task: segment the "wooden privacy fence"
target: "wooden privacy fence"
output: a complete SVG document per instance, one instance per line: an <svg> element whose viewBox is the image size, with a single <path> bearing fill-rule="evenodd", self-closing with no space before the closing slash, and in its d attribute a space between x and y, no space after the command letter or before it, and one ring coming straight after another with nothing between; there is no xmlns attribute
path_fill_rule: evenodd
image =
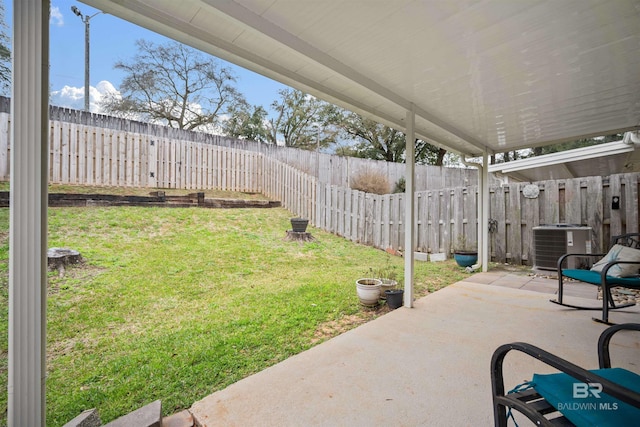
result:
<svg viewBox="0 0 640 427"><path fill-rule="evenodd" d="M282 205L298 215L309 218L312 224L315 220L317 178L305 173L294 167L256 151L246 150L208 143L185 141L126 131L51 120L49 159L49 183L124 187L175 188L195 190L216 189L234 191L259 192L280 201ZM10 154L10 114L0 113L0 180L8 181L10 176L9 164Z"/></svg>
<svg viewBox="0 0 640 427"><path fill-rule="evenodd" d="M586 225L592 228L592 252L597 253L608 251L611 236L640 231L640 223L638 212L640 208L639 196L640 173L630 173L612 175L608 177L591 177L539 182L532 184L538 187L539 193L536 198L525 198L522 191L528 184L518 183L491 189L491 218L495 220L495 232L490 234L493 259L498 262L507 262L533 264L533 227L543 224L556 224L560 223ZM612 209L612 200L614 196L620 197L619 209Z"/></svg>
<svg viewBox="0 0 640 427"><path fill-rule="evenodd" d="M404 210L406 194L377 195L340 187L325 185L318 190L317 226L360 243L371 245L386 250L402 250L404 245ZM436 253L451 251L454 240L460 235L464 235L472 243L476 241L476 186L472 187L416 192L415 211L416 251Z"/></svg>
<svg viewBox="0 0 640 427"><path fill-rule="evenodd" d="M356 170L385 170L389 176L399 176L402 165L378 165L385 162L365 161L358 162L335 156L280 147L267 147L244 141L234 141L220 136L221 145L199 141L187 141L156 135L132 132L112 126L103 128L63 121L51 121L49 182L54 183L128 187L177 188L197 190L213 189L260 192L280 202L295 215L308 218L311 224L354 241L384 249L402 250L404 243L404 218L405 194L374 195L353 190L345 184ZM639 173L522 184L493 185L490 192L490 229L491 259L497 262L532 264L532 227L543 224L569 223L587 225L593 228L592 245L594 253L606 250L611 235L639 231L638 202ZM417 181L431 183L428 189L416 192L416 250L426 252L451 254L460 235L473 244L477 241L477 187L469 184L471 171L456 170L447 172L444 168L421 170ZM0 180L9 180L10 136L10 114L0 112ZM526 185L535 185L538 191L535 198L525 197L523 190ZM620 209L611 209L612 196L620 197Z"/></svg>
<svg viewBox="0 0 640 427"><path fill-rule="evenodd" d="M51 122L49 154L49 182L56 184L75 184L103 186L198 189L216 189L257 192L262 192L262 154L255 152L195 142L181 141L109 129L98 130L94 127L63 122ZM10 152L7 114L0 114L0 180L9 180L9 162Z"/></svg>
<svg viewBox="0 0 640 427"><path fill-rule="evenodd" d="M188 131L52 106L50 110L51 117L50 146L50 182L57 183L153 187L199 189L213 188L246 189L258 191L255 186L261 182L259 164L255 160L262 157L278 160L316 177L319 182L348 188L353 177L363 173L381 174L387 177L390 190L405 174L405 164L339 156L197 132ZM417 165L415 182L417 190L466 186L476 182L477 172L472 169L438 167L429 165ZM9 99L0 96L0 180L9 180L10 128Z"/></svg>
<svg viewBox="0 0 640 427"><path fill-rule="evenodd" d="M490 191L490 218L489 222L491 261L531 265L533 261L533 227L544 224L570 223L592 227L592 249L594 253L606 251L612 235L639 231L639 199L640 173L631 173L600 177L581 178L533 183L517 183L492 187ZM354 241L384 249L403 250L405 194L379 195L364 193L347 188L320 184L317 191L316 226ZM415 215L416 250L424 252L451 254L461 235L470 243L477 242L477 186L416 192ZM526 185L536 185L539 194L534 198L525 197L523 191ZM620 209L611 209L612 196L620 196Z"/></svg>
<svg viewBox="0 0 640 427"><path fill-rule="evenodd" d="M82 163L83 152L78 153L77 164L70 158L68 167L101 167L101 171L109 172L110 176L107 185L118 185L111 182L141 182L143 186L149 177L134 167L142 168L155 160L144 157L154 153L143 144L134 142L136 138L146 141L174 141L173 144L196 143L203 147L210 146L252 152L283 162L316 177L321 182L349 188L352 177L361 173L374 173L386 176L391 187L404 176L405 168L403 164L341 156L281 146L174 128L83 111L54 106L50 106L49 110L52 132L52 149L55 138L69 138L68 144L79 150L85 149L83 137L91 142L85 150L98 149L99 140L113 144L113 139L124 146L109 146L109 169L104 169L104 165L94 165L88 162ZM416 189L422 190L472 185L476 180L476 170L460 168L446 168L429 165L416 165ZM9 158L8 153L9 145L10 99L0 96L0 179L8 179ZM190 149L178 146L169 148L176 157L176 172L170 176L168 170L162 170L165 185L169 188L182 188L186 185L197 185L197 178L191 179L190 174L180 168L189 160L180 158L184 151ZM62 170L55 175L64 183L65 151L65 140L58 139L59 150L57 159ZM222 177L205 175L202 181L220 179ZM131 155L140 157L128 158L128 144L131 144ZM86 170L79 169L88 173L87 179L95 178ZM126 169L129 161L133 170ZM75 178L69 170L69 179ZM172 161L167 153L164 158ZM120 162L113 165L113 158ZM118 169L125 162L121 173ZM122 142L125 137L132 141ZM69 151L69 156L73 156L75 152ZM174 177L181 182L173 182ZM76 179L83 178L77 174ZM113 149L118 156L114 157Z"/></svg>
<svg viewBox="0 0 640 427"><path fill-rule="evenodd" d="M317 198L318 180L314 177L278 160L266 157L262 157L264 171L262 185L262 193L268 197L281 201L282 205L298 216L308 219L311 224L317 224L317 214L316 210Z"/></svg>

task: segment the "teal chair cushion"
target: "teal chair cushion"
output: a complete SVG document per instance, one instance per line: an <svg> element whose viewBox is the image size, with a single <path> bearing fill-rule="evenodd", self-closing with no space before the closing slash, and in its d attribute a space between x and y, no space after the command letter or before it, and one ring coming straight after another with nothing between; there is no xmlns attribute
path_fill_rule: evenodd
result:
<svg viewBox="0 0 640 427"><path fill-rule="evenodd" d="M596 285L601 285L601 273L589 270L571 269L562 270L563 276ZM634 288L640 288L640 278L636 277L625 277L627 278L607 276L606 280L608 284Z"/></svg>
<svg viewBox="0 0 640 427"><path fill-rule="evenodd" d="M598 391L598 386L589 386L564 373L556 373L554 374L534 374L532 381L534 389L550 404L560 412L570 421L577 426L595 426L604 427L609 426L614 427L638 425L640 418L640 409ZM640 375L621 368L591 370L591 372L634 391L640 393Z"/></svg>

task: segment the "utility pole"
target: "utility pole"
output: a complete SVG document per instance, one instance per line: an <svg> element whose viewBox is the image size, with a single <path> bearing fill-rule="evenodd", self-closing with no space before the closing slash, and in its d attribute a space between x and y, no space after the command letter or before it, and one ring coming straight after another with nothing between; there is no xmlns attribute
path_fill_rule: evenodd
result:
<svg viewBox="0 0 640 427"><path fill-rule="evenodd" d="M90 79L90 20L97 15L104 12L98 12L90 16L81 14L83 13L75 6L72 6L71 9L74 14L78 16L85 25L85 54L84 87L84 110L88 112L90 111L89 95Z"/></svg>

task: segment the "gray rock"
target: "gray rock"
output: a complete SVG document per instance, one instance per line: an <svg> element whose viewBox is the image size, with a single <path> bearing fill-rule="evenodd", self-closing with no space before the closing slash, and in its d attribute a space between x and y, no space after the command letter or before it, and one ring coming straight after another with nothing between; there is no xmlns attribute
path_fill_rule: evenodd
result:
<svg viewBox="0 0 640 427"><path fill-rule="evenodd" d="M64 425L63 427L99 427L102 425L97 409L93 409L85 410L79 415Z"/></svg>
<svg viewBox="0 0 640 427"><path fill-rule="evenodd" d="M117 419L105 425L105 427L162 427L162 414L161 400L157 400L143 407Z"/></svg>

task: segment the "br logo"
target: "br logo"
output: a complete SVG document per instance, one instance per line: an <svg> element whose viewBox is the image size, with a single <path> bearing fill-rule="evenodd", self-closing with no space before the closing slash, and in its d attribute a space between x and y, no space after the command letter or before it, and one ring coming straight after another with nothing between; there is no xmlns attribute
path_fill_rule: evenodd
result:
<svg viewBox="0 0 640 427"><path fill-rule="evenodd" d="M603 388L600 383L573 383L573 398L579 399L583 399L592 396L599 399Z"/></svg>

